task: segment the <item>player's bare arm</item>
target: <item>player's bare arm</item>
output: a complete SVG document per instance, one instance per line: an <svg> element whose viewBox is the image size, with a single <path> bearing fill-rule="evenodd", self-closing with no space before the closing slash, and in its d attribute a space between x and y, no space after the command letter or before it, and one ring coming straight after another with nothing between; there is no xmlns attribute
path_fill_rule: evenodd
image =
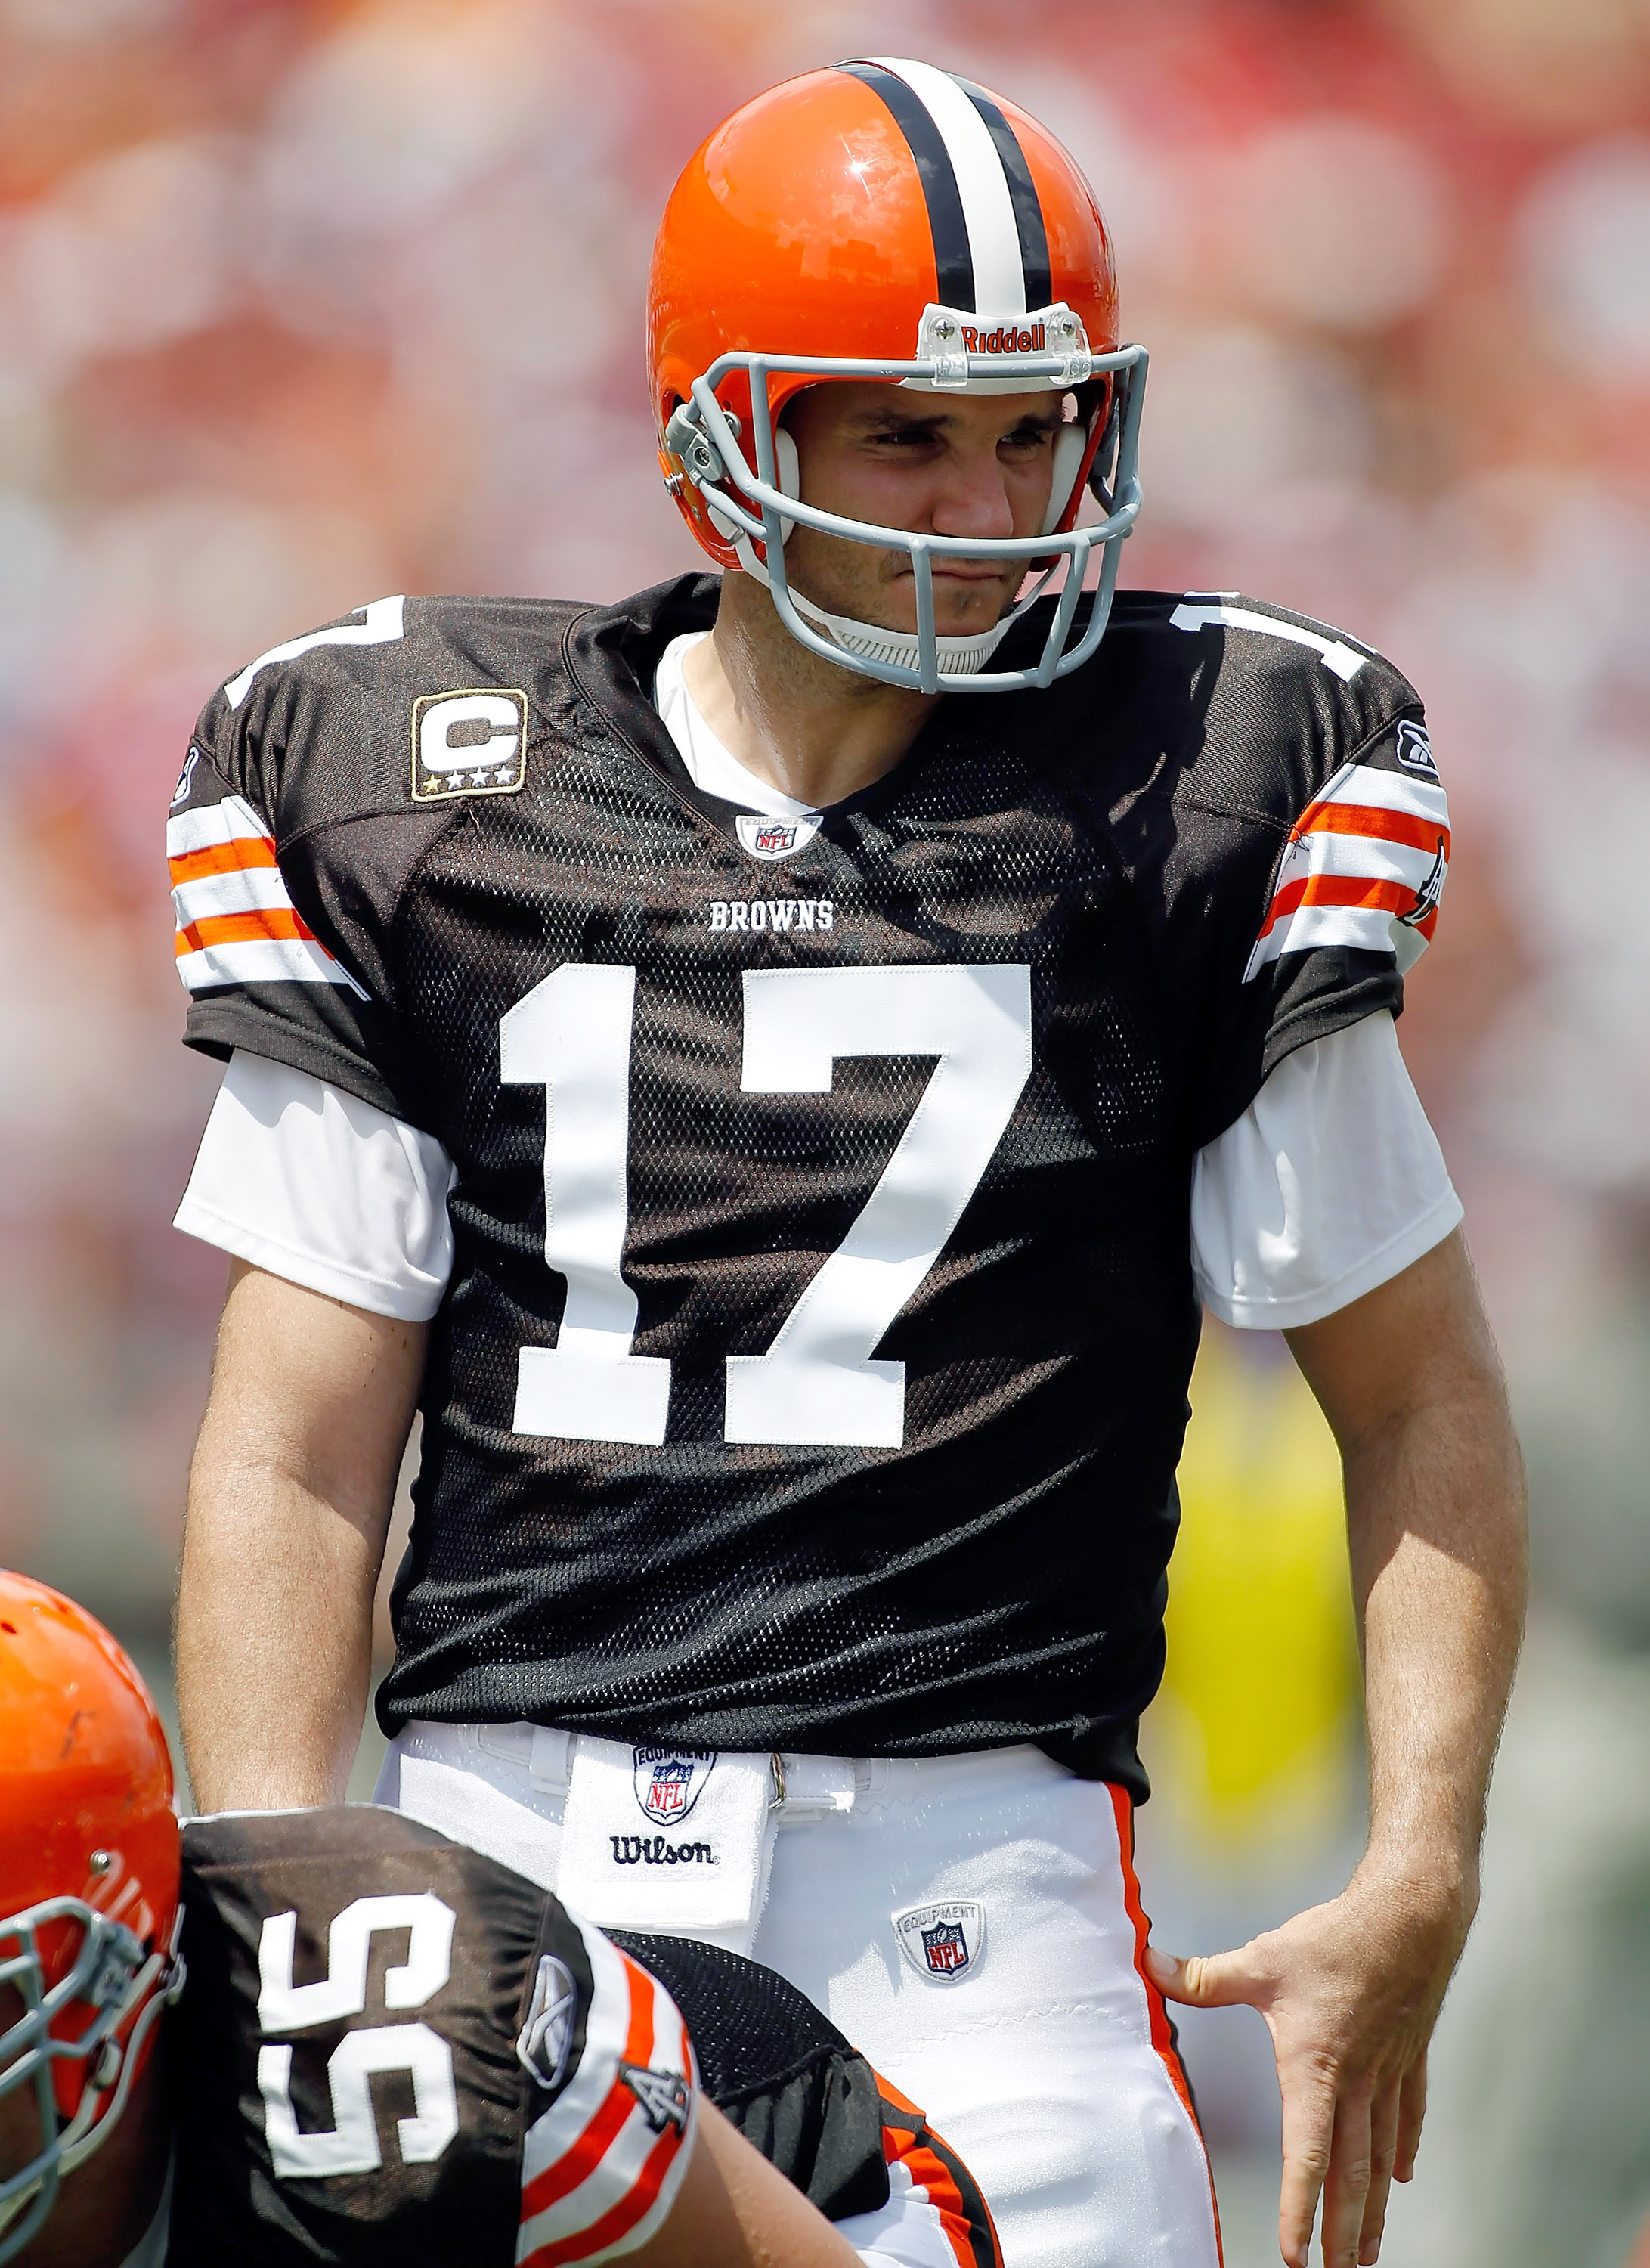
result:
<svg viewBox="0 0 1650 2268"><path fill-rule="evenodd" d="M1389 1282L1335 1314L1289 1334L1295 1355L1334 1430L1344 1459L1352 1582L1364 1646L1371 1818L1367 1851L1343 1896L1226 1955L1155 1965L1167 1993L1197 2006L1251 2003L1263 2013L1274 2039L1283 2100L1285 2165L1278 2238L1285 2259L1305 2268L1315 2211L1323 2197L1322 2253L1330 2268L1377 2259L1391 2179L1411 2177L1422 2125L1427 2044L1477 1904L1479 1853L1489 1775L1511 1682L1525 1598L1522 1473L1499 1360L1459 1233Z"/></svg>
<svg viewBox="0 0 1650 2268"><path fill-rule="evenodd" d="M399 1469L422 1374L425 1327L364 1311L237 1260L232 1265L208 1404L192 1465L177 1618L179 1703L195 1799L204 1810L297 1806L341 1800L359 1738L370 1683L372 1608Z"/></svg>
<svg viewBox="0 0 1650 2268"><path fill-rule="evenodd" d="M671 2217L656 2235L630 2257L635 2268L857 2268L860 2256L783 2176L755 2151L711 2104L700 2104L698 2140Z"/></svg>

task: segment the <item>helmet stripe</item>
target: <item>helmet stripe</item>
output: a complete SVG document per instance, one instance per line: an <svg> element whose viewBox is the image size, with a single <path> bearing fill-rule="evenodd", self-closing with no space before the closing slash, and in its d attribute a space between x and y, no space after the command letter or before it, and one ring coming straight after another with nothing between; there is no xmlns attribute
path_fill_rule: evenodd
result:
<svg viewBox="0 0 1650 2268"><path fill-rule="evenodd" d="M1019 228L1008 176L990 129L959 79L929 63L883 55L871 61L910 88L927 114L947 153L965 219L975 288L972 308L986 315L1015 313L1045 302L1028 301Z"/></svg>
<svg viewBox="0 0 1650 2268"><path fill-rule="evenodd" d="M873 62L856 61L839 63L836 68L859 79L883 101L904 136L916 165L927 208L934 253L939 304L961 310L976 309L975 268L968 225L952 156L939 126L924 102L903 77Z"/></svg>
<svg viewBox="0 0 1650 2268"><path fill-rule="evenodd" d="M987 127L1007 181L1016 227L1024 281L1024 306L1031 312L1049 305L1053 297L1051 270L1046 227L1035 185L1020 144L1002 109L984 90L961 77L958 81Z"/></svg>

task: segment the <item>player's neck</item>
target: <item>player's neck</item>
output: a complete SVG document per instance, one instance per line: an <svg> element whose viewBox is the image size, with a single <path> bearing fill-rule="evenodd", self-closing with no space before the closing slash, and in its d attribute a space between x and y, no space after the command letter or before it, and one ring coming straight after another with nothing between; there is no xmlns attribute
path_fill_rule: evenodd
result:
<svg viewBox="0 0 1650 2268"><path fill-rule="evenodd" d="M765 588L751 578L735 571L725 575L714 635L688 655L684 673L688 690L710 729L742 766L798 801L822 806L843 800L892 771L908 752L939 698L879 683L810 652L785 630Z"/></svg>

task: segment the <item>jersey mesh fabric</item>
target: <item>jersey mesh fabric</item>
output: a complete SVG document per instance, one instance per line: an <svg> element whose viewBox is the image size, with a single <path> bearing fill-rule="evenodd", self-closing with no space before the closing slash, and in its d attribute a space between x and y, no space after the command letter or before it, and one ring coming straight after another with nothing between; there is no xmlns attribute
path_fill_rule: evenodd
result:
<svg viewBox="0 0 1650 2268"><path fill-rule="evenodd" d="M1203 1307L1237 1329L1281 1329L1319 1321L1396 1276L1447 1234L1463 1216L1436 1139L1407 1072L1389 1015L1382 1012L1296 1050L1273 1071L1245 1115L1197 1154L1190 1217L1194 1277ZM423 1322L438 1309L452 1260L446 1200L453 1169L442 1145L309 1074L238 1049L214 1103L175 1227L281 1277L370 1311Z"/></svg>
<svg viewBox="0 0 1650 2268"><path fill-rule="evenodd" d="M1160 1671L1163 1586L1197 1321L1187 1230L1192 1156L1241 1115L1283 1055L1402 998L1390 950L1285 950L1246 976L1292 828L1346 762L1385 763L1414 693L1378 659L1331 674L1277 615L1278 636L1231 634L1151 593L1122 598L1095 663L1044 693L941 705L907 760L780 862L746 854L727 806L696 789L645 692L669 640L709 622L715 585L692 578L600 613L484 600L409 602L403 637L365 651L325 647L255 673L240 707L209 705L182 808L232 792L264 819L298 915L359 983L230 983L196 997L189 1037L216 1053L242 1046L338 1083L438 1137L453 1160L454 1270L431 1336L414 1535L394 1592L399 1659L379 1698L382 1721L528 1719L617 1737L739 1749L914 1756L1035 1739L1080 1770L1145 1789L1131 1738ZM762 1353L868 1201L933 1072L933 1057L836 1057L829 1094L748 1094L740 1084L746 971L1025 968L1034 1064L1002 1137L938 1259L873 1351L905 1366L904 1432L898 1448L754 1447L724 1440L725 1362ZM545 1088L500 1081L499 1020L556 969L581 962L635 969L623 1278L639 1302L634 1352L673 1364L667 1437L658 1448L515 1432L519 1355L558 1343L566 1281L545 1266ZM517 687L529 725L519 792L409 801L407 731L423 703L484 683ZM777 903L815 909L812 928L775 926Z"/></svg>
<svg viewBox="0 0 1650 2268"><path fill-rule="evenodd" d="M614 1939L667 1985L692 2031L703 2090L755 2147L831 2220L851 2224L843 2232L868 2257L950 2257L962 2268L1002 2268L990 2210L963 2161L929 2127L924 2114L880 2076L808 1998L774 1970L721 1948L666 1936L613 1932ZM908 2256L901 2239L926 2217L932 2222L929 2241Z"/></svg>
<svg viewBox="0 0 1650 2268"><path fill-rule="evenodd" d="M877 2078L861 2056L807 1998L771 1970L719 1948L668 1936L613 1932L614 1940L667 1986L689 2026L703 2092L829 2219L873 2211L887 2203L888 2193Z"/></svg>
<svg viewBox="0 0 1650 2268"><path fill-rule="evenodd" d="M903 1450L734 1447L723 1442L724 1358L765 1351L824 1256L843 1242L932 1075L932 1058L839 1059L828 1098L740 1092L741 977L753 941L709 929L708 900L753 892L753 876L726 852L717 880L697 817L616 745L568 755L486 829L454 828L422 863L399 983L458 1170L452 1288L436 1326L424 1402L433 1437L416 1495L422 1518L395 1597L400 1656L379 1705L390 1727L413 1717L530 1717L621 1738L648 1734L719 1747L911 1753L1091 1729L1072 1723L1072 1668L1084 1652L1131 1719L1157 1676L1156 1577L1172 1531L1171 1491L1194 1329L1185 1230L1189 1160L1174 1138L1142 941L1122 880L1060 795L1030 777L1026 751L931 768L895 812L843 811L764 892L830 902L833 931L768 935L761 965L1032 962L1035 1070L958 1231L878 1352L908 1366ZM635 1351L674 1361L669 1437L659 1450L522 1439L512 1431L519 1348L555 1344L564 1284L544 1268L543 1090L499 1086L496 1058L474 1042L558 963L600 961L637 968L625 1273L641 1304ZM524 871L555 878L532 897L507 885ZM1017 1565L1032 1579L1005 1601L1002 1572ZM1094 1498L1100 1466L1128 1512Z"/></svg>

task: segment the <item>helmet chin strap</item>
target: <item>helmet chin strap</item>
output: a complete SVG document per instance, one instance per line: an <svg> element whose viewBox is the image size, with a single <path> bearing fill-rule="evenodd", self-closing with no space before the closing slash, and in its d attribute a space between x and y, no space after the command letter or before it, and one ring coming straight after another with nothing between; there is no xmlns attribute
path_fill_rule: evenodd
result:
<svg viewBox="0 0 1650 2268"><path fill-rule="evenodd" d="M788 594L799 613L828 633L846 652L874 660L917 667L921 659L921 642L917 634L904 632L839 615L820 608L791 585ZM934 643L940 675L968 674L981 669L1022 614L1040 593L1052 569L1041 577L1029 593L986 630L969 637L935 635ZM770 575L748 534L739 534L734 546L743 570L770 589Z"/></svg>
<svg viewBox="0 0 1650 2268"><path fill-rule="evenodd" d="M876 661L917 668L921 662L921 642L917 633L900 631L832 613L816 605L792 585L788 595L799 614L828 633L847 652ZM940 675L966 675L981 670L1012 628L1041 593L1054 570L1051 566L1039 578L1029 593L988 630L966 637L936 635L934 642ZM711 519L733 543L743 571L771 589L769 570L755 552L753 539L718 515L712 506ZM792 436L781 426L774 434L778 486L786 496L799 497L799 469L797 448ZM786 521L783 540L787 545L796 523ZM1057 520L1060 506L1052 510L1051 518Z"/></svg>

